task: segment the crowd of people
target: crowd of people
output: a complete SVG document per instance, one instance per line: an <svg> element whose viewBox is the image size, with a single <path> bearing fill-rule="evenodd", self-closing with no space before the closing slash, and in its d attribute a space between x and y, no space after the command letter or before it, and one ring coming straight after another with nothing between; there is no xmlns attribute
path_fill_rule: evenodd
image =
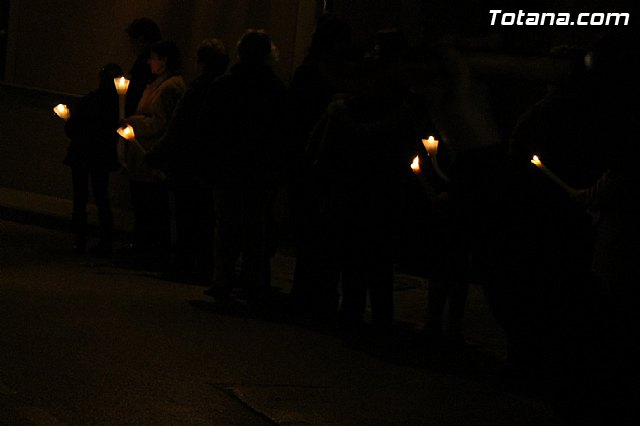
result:
<svg viewBox="0 0 640 426"><path fill-rule="evenodd" d="M506 141L494 120L487 91L451 40L412 51L400 30L382 30L375 34L375 47L361 58L353 54L350 27L334 16L321 17L305 59L287 86L272 70L274 46L267 32L249 29L237 44L237 61L232 66L225 46L217 39L205 39L197 50L200 74L188 87L180 74L180 52L174 43L161 39L157 25L145 18L134 21L126 30L139 55L131 71L125 118L118 119L118 98L111 82L123 72L111 63L100 72L100 87L78 103L65 127L72 142L66 162L73 170L75 249L84 251L89 176L99 213L101 236L94 253L111 254L113 221L107 191L109 173L118 168L117 153L130 180L135 226L130 252L163 266L164 277L209 285L205 293L223 304L232 298L234 289L242 288L247 301L258 304L270 295L270 260L275 251L273 216L277 192L285 189L297 257L290 299L292 314L316 324L333 325L355 332L361 329L369 296L375 332L391 333L394 319L393 288L394 270L399 264L429 279L425 339L462 339L464 309L469 281L482 285L490 308L508 336L508 366L521 374L540 375L556 382L557 399L573 419L591 421L612 410L632 417L629 399L637 390L632 372L638 333L637 291L639 256L637 145L632 138L637 122L637 49L623 37L604 37L588 49L562 48L551 53L571 65L571 72L551 84L546 96L524 113ZM429 133L441 140L438 159L444 173L423 169L432 191L426 194L408 165L416 154L428 165L429 158L420 140ZM534 154L575 190L568 193L530 163ZM115 130L126 123L134 128L138 144L118 140ZM176 244L172 247L170 190L175 204ZM448 331L443 330L446 303L449 307Z"/></svg>

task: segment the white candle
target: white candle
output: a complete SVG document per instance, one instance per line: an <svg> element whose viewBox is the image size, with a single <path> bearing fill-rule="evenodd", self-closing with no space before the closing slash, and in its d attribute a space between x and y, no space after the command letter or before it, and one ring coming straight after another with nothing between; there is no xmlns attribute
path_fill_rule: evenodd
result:
<svg viewBox="0 0 640 426"><path fill-rule="evenodd" d="M70 118L70 112L66 104L58 104L57 106L53 108L54 113L61 118L66 121Z"/></svg>
<svg viewBox="0 0 640 426"><path fill-rule="evenodd" d="M440 168L437 159L438 148L439 144L439 140L434 138L434 136L430 136L426 139L422 139L422 143L425 148L433 166L434 170L438 175L442 179L446 182L450 182L450 179L444 173Z"/></svg>
<svg viewBox="0 0 640 426"><path fill-rule="evenodd" d="M114 78L114 84L119 95L125 95L127 92L129 86L130 80L126 79L123 75L122 77Z"/></svg>
<svg viewBox="0 0 640 426"><path fill-rule="evenodd" d="M537 155L534 155L531 161L531 163L535 165L539 170L543 172L546 176L571 195L575 195L576 190L571 187L546 167L542 163Z"/></svg>
<svg viewBox="0 0 640 426"><path fill-rule="evenodd" d="M430 136L426 139L422 139L422 142L426 150L428 155L431 157L437 155L438 149L439 141L432 136Z"/></svg>
<svg viewBox="0 0 640 426"><path fill-rule="evenodd" d="M125 96L127 92L129 85L130 81L123 76L122 77L114 78L114 84L117 92L119 96L119 116L122 120L125 115L124 109L125 107Z"/></svg>

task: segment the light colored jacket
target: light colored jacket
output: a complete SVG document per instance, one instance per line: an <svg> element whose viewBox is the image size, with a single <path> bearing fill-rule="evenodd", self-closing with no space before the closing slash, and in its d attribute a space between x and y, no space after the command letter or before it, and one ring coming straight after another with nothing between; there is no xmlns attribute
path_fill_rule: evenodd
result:
<svg viewBox="0 0 640 426"><path fill-rule="evenodd" d="M187 87L185 82L181 75L171 74L164 74L157 77L145 90L134 115L127 118L134 130L137 143L128 143L125 156L126 167L131 180L143 182L159 182L164 180L164 176L159 170L149 167L144 160L145 153L155 146L165 133L174 110L186 91Z"/></svg>

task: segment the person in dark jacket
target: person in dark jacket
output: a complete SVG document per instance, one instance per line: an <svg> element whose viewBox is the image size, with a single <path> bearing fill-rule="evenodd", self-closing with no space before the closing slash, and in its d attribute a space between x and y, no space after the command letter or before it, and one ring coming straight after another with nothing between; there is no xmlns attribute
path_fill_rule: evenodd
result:
<svg viewBox="0 0 640 426"><path fill-rule="evenodd" d="M64 163L71 167L73 187L73 209L72 220L75 233L74 251L79 252L85 251L87 239L87 214L86 209L89 193L89 181L91 181L93 195L98 211L100 230L100 241L91 251L97 254L109 254L111 250L113 219L108 193L109 173L119 168L116 153L118 118L118 96L112 80L122 74L121 68L114 64L108 64L99 73L99 87L81 99L77 107L72 109L71 116L65 125L66 134L71 140Z"/></svg>
<svg viewBox="0 0 640 426"><path fill-rule="evenodd" d="M263 296L269 285L269 263L267 247L267 218L272 205L279 174L285 135L285 86L271 69L272 45L270 37L263 31L249 30L240 40L237 47L239 62L232 67L229 73L215 81L211 86L201 113L199 125L203 141L208 147L205 157L210 161L215 195L217 228L215 245L216 265L214 285L208 294L224 295L232 288L235 281L235 263L240 251L242 252L242 266L241 279L250 296Z"/></svg>
<svg viewBox="0 0 640 426"><path fill-rule="evenodd" d="M348 69L351 64L350 51L351 29L347 24L333 16L324 16L319 21L307 54L302 64L297 67L289 88L288 98L292 128L291 144L286 151L286 187L296 251L296 261L291 292L291 298L295 313L300 319L330 325L336 320L339 296L338 292L339 270L328 258L331 254L327 247L327 233L320 216L321 200L318 176L314 172L307 150L312 131L321 120L334 95L339 92Z"/></svg>
<svg viewBox="0 0 640 426"><path fill-rule="evenodd" d="M213 191L206 178L207 166L200 154L202 150L196 135L197 119L204 98L211 83L227 69L229 58L226 48L220 40L211 38L202 41L197 51L197 63L201 72L199 76L191 82L184 96L174 111L166 133L159 143L147 154L145 159L149 165L162 170L167 176L175 198L176 242L175 256L172 263L164 272L164 278L199 283L211 282L213 273L213 241L215 217L213 210Z"/></svg>

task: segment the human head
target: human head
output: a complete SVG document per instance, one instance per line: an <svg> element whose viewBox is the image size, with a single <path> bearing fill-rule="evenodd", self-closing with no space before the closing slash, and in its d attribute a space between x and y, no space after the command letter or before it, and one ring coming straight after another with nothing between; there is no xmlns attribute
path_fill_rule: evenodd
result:
<svg viewBox="0 0 640 426"><path fill-rule="evenodd" d="M272 43L268 34L262 30L256 30L250 29L242 36L237 45L238 58L240 62L254 65L267 64L270 60L272 56Z"/></svg>
<svg viewBox="0 0 640 426"><path fill-rule="evenodd" d="M100 70L98 75L99 77L100 87L111 87L115 89L114 83L114 79L123 75L122 69L119 65L112 63L108 63Z"/></svg>
<svg viewBox="0 0 640 426"><path fill-rule="evenodd" d="M177 45L170 41L160 41L151 45L149 63L151 67L151 70L154 75L158 75L167 71L171 72L179 69L181 65L181 58L180 51Z"/></svg>
<svg viewBox="0 0 640 426"><path fill-rule="evenodd" d="M141 51L147 48L152 44L160 40L161 40L161 34L158 25L152 20L146 17L142 17L136 19L129 24L125 30L129 37L131 43L137 53L141 53Z"/></svg>
<svg viewBox="0 0 640 426"><path fill-rule="evenodd" d="M227 50L223 42L215 38L207 38L202 41L197 51L197 63L202 69L203 73L210 73L218 75L224 73L229 63L229 58Z"/></svg>
<svg viewBox="0 0 640 426"><path fill-rule="evenodd" d="M334 16L329 15L321 17L313 34L311 44L308 51L309 56L326 58L329 57L336 57L340 58L345 55L351 42L351 29L348 24Z"/></svg>

